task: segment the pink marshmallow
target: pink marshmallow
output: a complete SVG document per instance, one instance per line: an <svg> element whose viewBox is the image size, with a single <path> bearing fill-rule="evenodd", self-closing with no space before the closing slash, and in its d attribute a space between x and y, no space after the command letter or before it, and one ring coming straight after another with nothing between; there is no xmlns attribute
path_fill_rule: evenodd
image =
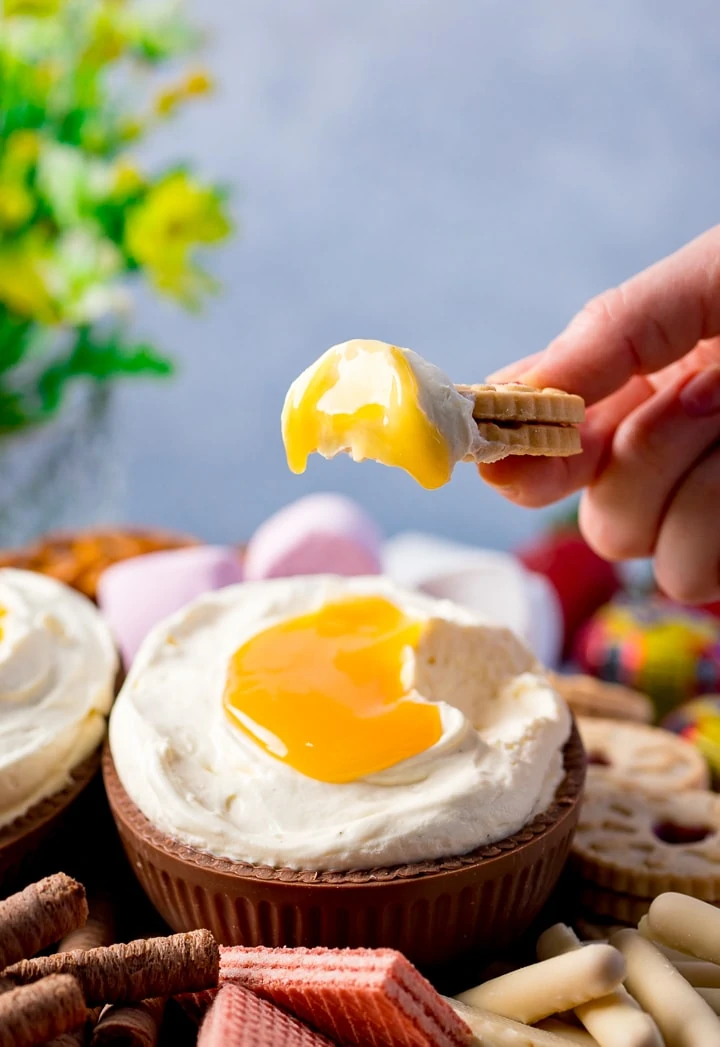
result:
<svg viewBox="0 0 720 1047"><path fill-rule="evenodd" d="M381 573L381 535L374 521L352 500L338 494L320 493L306 496L287 506L265 521L253 535L246 550L245 563L246 579L252 580L299 575L332 574L351 576Z"/></svg>
<svg viewBox="0 0 720 1047"><path fill-rule="evenodd" d="M98 587L98 603L114 634L126 667L130 665L142 641L154 625L204 593L243 581L243 572L238 553L230 547L214 546L197 546L188 548L150 553L114 564L102 573Z"/></svg>

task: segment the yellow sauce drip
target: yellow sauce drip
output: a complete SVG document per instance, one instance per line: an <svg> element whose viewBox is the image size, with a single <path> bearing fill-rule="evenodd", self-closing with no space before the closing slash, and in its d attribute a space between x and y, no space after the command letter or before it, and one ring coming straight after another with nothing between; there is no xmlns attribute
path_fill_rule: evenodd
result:
<svg viewBox="0 0 720 1047"><path fill-rule="evenodd" d="M316 451L328 458L347 450L357 462L367 458L403 469L425 488L436 489L449 481L454 464L447 440L424 412L419 400L418 383L410 363L398 347L375 341L354 340L330 349L291 386L283 408L282 429L289 468L295 473L304 473L309 455Z"/></svg>
<svg viewBox="0 0 720 1047"><path fill-rule="evenodd" d="M433 746L443 734L439 707L408 697L402 681L402 668L408 652L417 642L424 624L409 618L385 597L353 597L326 604L318 611L279 622L248 640L230 658L223 697L224 710L234 724L270 754L311 778L334 783L348 782L382 771Z"/></svg>
<svg viewBox="0 0 720 1047"><path fill-rule="evenodd" d="M0 604L0 641L2 641L4 633L2 623L2 619L7 615L7 609Z"/></svg>

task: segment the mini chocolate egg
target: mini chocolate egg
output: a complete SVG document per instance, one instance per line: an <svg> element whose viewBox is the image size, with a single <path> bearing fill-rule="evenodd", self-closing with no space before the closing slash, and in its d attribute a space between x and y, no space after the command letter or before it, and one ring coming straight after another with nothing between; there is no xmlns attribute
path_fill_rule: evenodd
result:
<svg viewBox="0 0 720 1047"><path fill-rule="evenodd" d="M720 694L703 696L685 703L675 709L663 719L661 727L681 737L692 744L700 751L707 761L715 782L720 781Z"/></svg>
<svg viewBox="0 0 720 1047"><path fill-rule="evenodd" d="M705 612L683 607L661 598L644 600L618 599L602 607L580 632L575 647L575 657L586 671L603 679L628 686L647 694L653 699L657 712L661 715L680 702L709 692L720 691L720 620Z"/></svg>

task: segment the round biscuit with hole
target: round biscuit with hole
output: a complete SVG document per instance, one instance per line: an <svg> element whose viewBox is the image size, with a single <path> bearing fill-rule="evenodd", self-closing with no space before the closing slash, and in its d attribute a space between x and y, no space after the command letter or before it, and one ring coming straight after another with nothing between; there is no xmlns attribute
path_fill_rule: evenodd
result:
<svg viewBox="0 0 720 1047"><path fill-rule="evenodd" d="M593 914L597 920L617 921L617 929L629 927L636 927L642 917L646 915L653 900L652 898L637 898L631 895L621 894L599 888L588 882L584 882L579 894L579 900L585 912Z"/></svg>
<svg viewBox="0 0 720 1047"><path fill-rule="evenodd" d="M580 716L618 720L624 720L650 724L654 717L654 709L651 701L646 695L621 685L606 682L590 675L550 673L549 677L555 688L568 704L576 716Z"/></svg>
<svg viewBox="0 0 720 1047"><path fill-rule="evenodd" d="M583 878L598 887L640 898L651 898L668 891L685 893L707 901L720 900L720 795L704 790L690 790L666 796L652 795L636 790L622 789L607 782L590 782L583 804L572 850L574 864Z"/></svg>
<svg viewBox="0 0 720 1047"><path fill-rule="evenodd" d="M687 741L661 728L640 724L603 719L577 717L577 724L588 758L588 781L606 780L621 788L637 789L662 795L690 789L706 789L709 785L709 774L706 762L701 753Z"/></svg>

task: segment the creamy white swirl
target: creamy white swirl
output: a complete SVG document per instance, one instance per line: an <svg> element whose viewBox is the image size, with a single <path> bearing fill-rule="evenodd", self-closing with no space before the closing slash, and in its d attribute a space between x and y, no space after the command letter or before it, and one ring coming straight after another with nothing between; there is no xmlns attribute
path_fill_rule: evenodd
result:
<svg viewBox="0 0 720 1047"><path fill-rule="evenodd" d="M11 823L40 801L62 789L70 780L70 772L98 746L104 734L106 718L112 703L117 657L108 627L90 600L51 578L10 568L0 570L0 828Z"/></svg>
<svg viewBox="0 0 720 1047"><path fill-rule="evenodd" d="M569 732L569 712L522 647L506 630L483 625L478 647L477 619L454 605L398 589L386 577L345 579L319 576L243 584L207 595L156 627L142 647L117 700L110 721L110 743L119 777L128 794L151 822L180 841L205 852L232 860L305 869L344 869L391 865L459 854L514 833L550 803L562 776L562 748ZM283 619L310 612L349 594L382 594L415 619L441 621L437 640L440 657L432 659L422 686L440 706L443 731L439 741L425 751L373 776L337 785L313 779L278 760L229 723L221 702L230 655L247 639ZM511 645L522 657L491 695L493 675L476 659L483 648L503 659ZM449 653L449 673L438 671Z"/></svg>

